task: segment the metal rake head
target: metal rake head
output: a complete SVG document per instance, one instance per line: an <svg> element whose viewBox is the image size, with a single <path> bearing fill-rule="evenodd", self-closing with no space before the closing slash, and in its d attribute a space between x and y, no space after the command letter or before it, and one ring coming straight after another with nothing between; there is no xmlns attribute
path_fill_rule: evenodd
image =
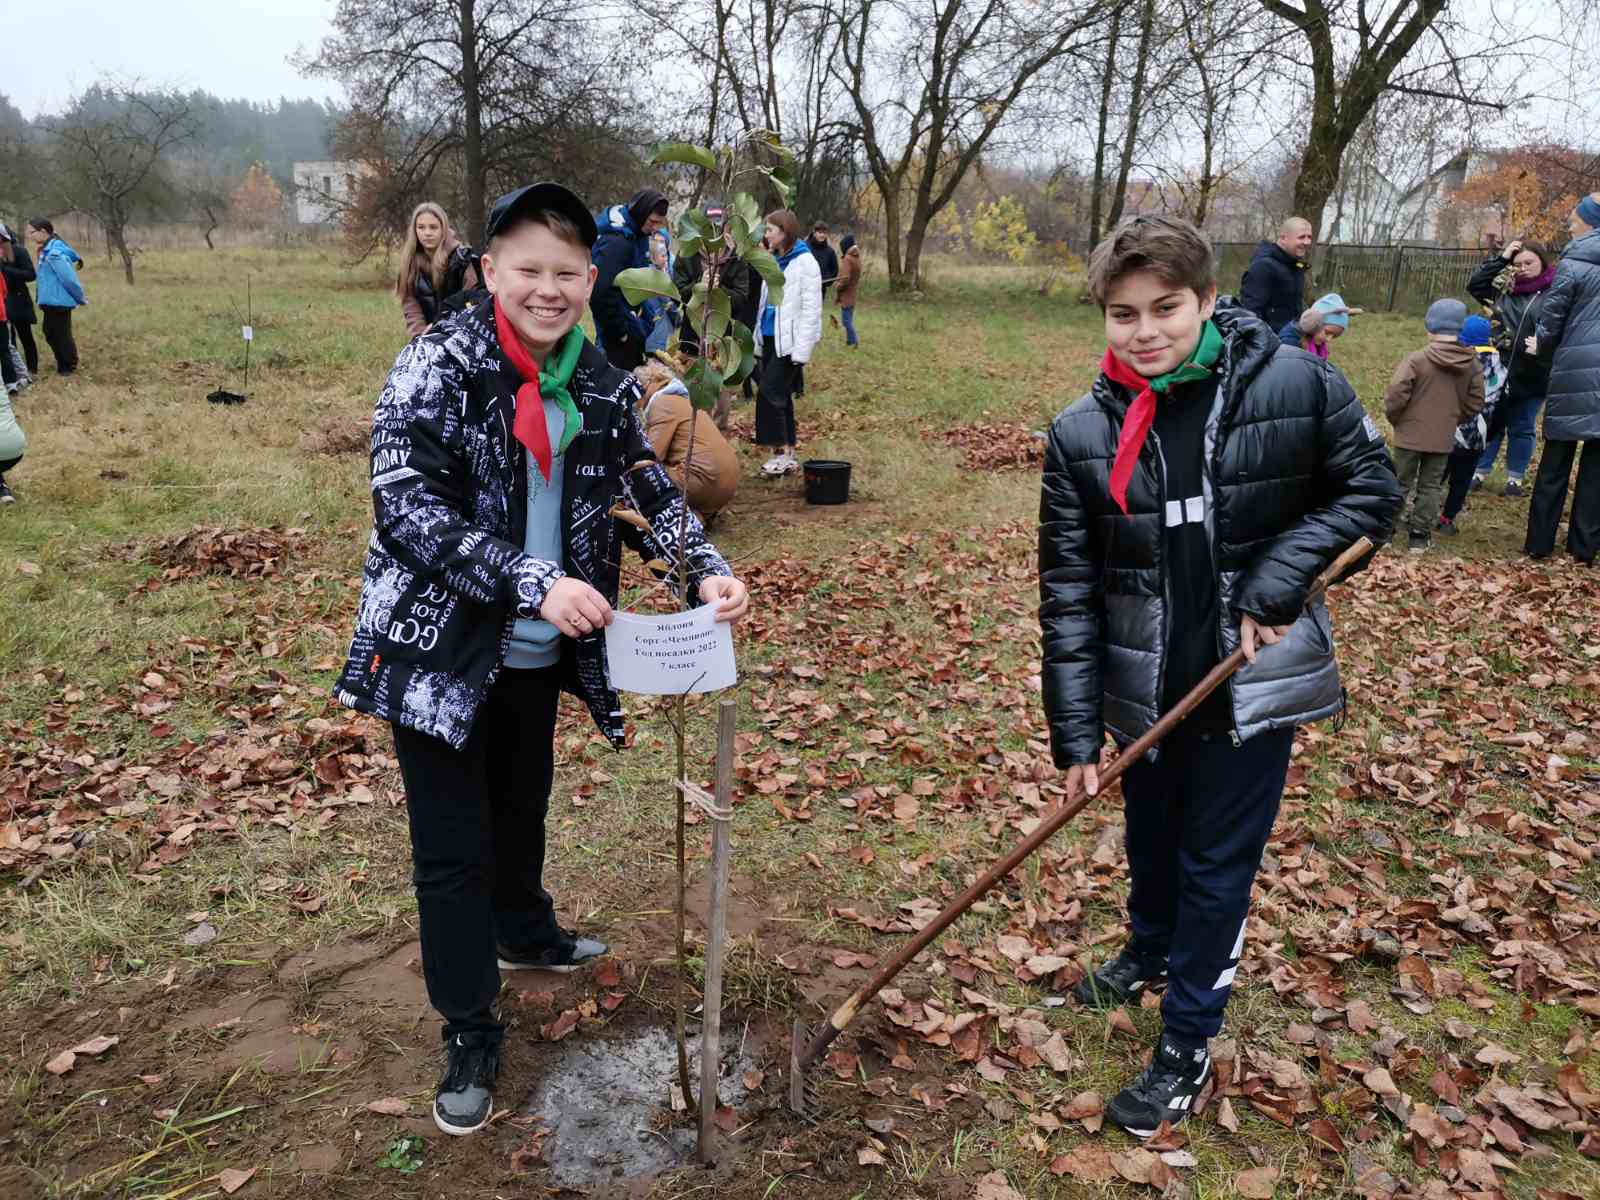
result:
<svg viewBox="0 0 1600 1200"><path fill-rule="evenodd" d="M788 1085L788 1103L791 1111L811 1123L815 1123L818 1107L818 1083L802 1063L802 1058L811 1042L811 1034L802 1019L797 1018L793 1024L789 1062Z"/></svg>

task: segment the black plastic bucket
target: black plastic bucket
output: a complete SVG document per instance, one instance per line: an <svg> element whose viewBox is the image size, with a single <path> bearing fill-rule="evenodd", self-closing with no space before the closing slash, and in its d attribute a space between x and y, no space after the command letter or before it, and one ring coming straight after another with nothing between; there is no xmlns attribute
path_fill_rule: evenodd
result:
<svg viewBox="0 0 1600 1200"><path fill-rule="evenodd" d="M848 462L832 460L808 460L803 463L805 499L808 504L819 505L838 505L848 501L851 466Z"/></svg>

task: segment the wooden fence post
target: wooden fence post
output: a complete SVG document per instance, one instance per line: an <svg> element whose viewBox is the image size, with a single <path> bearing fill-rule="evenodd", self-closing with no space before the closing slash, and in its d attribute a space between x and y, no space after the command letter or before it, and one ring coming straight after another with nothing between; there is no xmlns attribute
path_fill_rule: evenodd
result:
<svg viewBox="0 0 1600 1200"><path fill-rule="evenodd" d="M718 1104L723 949L727 930L727 903L737 702L727 697L719 703L715 799L717 813L712 820L712 857L709 893L702 1018L701 1079L699 1088L697 1158L709 1166L714 1160L714 1120Z"/></svg>
<svg viewBox="0 0 1600 1200"><path fill-rule="evenodd" d="M1387 306L1387 311L1392 313L1395 308L1398 287L1402 272L1404 257L1404 247L1403 243L1396 246L1394 264L1391 277Z"/></svg>

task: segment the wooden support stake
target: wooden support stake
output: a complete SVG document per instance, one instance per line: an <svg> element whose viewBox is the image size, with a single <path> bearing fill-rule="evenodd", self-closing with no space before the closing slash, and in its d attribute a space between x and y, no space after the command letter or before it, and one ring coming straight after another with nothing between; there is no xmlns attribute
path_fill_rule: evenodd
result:
<svg viewBox="0 0 1600 1200"><path fill-rule="evenodd" d="M718 1104L718 1081L720 1058L720 1026L722 995L722 960L727 928L727 897L729 873L731 820L712 819L712 855L705 962L699 1108L698 1159L708 1165L715 1161L713 1124ZM716 807L724 813L731 813L737 705L735 700L727 697L719 703L715 798Z"/></svg>

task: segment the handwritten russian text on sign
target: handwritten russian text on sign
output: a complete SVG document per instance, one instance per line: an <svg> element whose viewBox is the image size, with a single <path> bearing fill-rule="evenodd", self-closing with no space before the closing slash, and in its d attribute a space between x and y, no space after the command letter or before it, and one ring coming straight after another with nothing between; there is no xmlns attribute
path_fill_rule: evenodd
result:
<svg viewBox="0 0 1600 1200"><path fill-rule="evenodd" d="M610 682L618 690L647 695L669 695L710 692L732 686L737 680L731 628L727 623L715 621L715 605L705 605L688 612L657 617L619 612L605 633Z"/></svg>

